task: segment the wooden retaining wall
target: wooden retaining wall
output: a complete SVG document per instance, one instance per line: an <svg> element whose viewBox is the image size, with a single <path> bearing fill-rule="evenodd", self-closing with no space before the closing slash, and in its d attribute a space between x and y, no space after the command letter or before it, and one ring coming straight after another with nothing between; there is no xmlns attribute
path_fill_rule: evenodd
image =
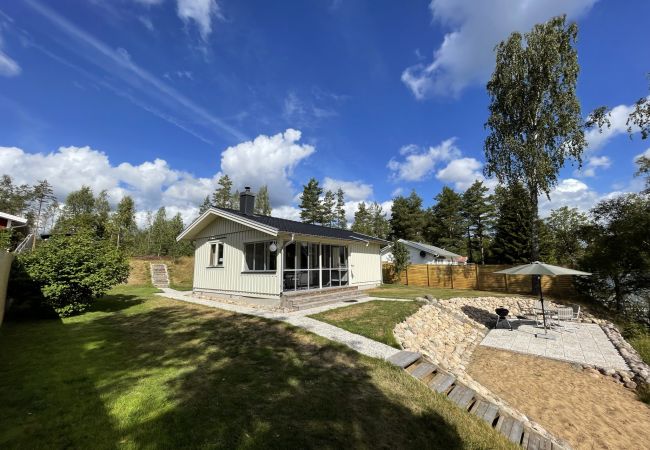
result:
<svg viewBox="0 0 650 450"><path fill-rule="evenodd" d="M532 294L532 276L495 274L494 272L513 267L506 265L436 265L418 264L411 265L402 273L399 281L403 284L407 285L440 288L481 290L522 294ZM572 276L549 277L545 275L542 279L542 287L544 294L559 297L570 297L576 294ZM383 264L383 283L391 283L396 281L393 264Z"/></svg>

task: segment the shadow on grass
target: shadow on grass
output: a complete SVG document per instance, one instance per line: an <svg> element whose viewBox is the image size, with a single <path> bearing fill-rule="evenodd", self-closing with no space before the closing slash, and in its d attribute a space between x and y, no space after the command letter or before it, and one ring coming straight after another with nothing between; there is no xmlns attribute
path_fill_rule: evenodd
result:
<svg viewBox="0 0 650 450"><path fill-rule="evenodd" d="M371 361L350 350L274 321L176 304L124 314L122 309L142 303L128 296L118 296L97 304L102 310L116 313L86 321L11 324L0 332L0 361L11 362L0 367L0 412L4 431L0 431L0 447L82 447L105 448L126 445L138 447L295 448L461 448L465 446L454 425L432 410L417 411L404 407L404 399L390 398L377 385Z"/></svg>

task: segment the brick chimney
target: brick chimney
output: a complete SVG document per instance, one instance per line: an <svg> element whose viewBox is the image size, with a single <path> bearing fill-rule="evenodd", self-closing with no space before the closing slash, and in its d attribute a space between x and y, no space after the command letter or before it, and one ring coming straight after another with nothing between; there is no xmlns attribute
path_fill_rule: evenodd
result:
<svg viewBox="0 0 650 450"><path fill-rule="evenodd" d="M251 189L248 185L240 195L240 212L241 212L247 215L254 215L255 194L251 192Z"/></svg>

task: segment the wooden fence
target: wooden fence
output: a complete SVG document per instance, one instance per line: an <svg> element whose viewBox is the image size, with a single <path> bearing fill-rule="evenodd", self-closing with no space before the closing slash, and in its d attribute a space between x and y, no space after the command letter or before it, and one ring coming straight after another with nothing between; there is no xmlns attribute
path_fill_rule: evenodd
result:
<svg viewBox="0 0 650 450"><path fill-rule="evenodd" d="M506 275L493 273L514 266L502 265L436 265L418 264L411 265L401 274L400 282L406 285L441 288L460 289L469 289L524 294L530 294L533 290L533 277L522 275ZM544 294L559 297L570 297L576 294L572 276L549 277L542 276L542 289ZM383 264L383 279L385 283L393 283L396 279L392 264Z"/></svg>

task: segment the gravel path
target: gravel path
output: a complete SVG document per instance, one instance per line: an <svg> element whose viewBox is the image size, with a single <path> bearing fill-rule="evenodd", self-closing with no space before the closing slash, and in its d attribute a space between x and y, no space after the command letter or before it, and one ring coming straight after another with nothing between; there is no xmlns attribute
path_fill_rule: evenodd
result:
<svg viewBox="0 0 650 450"><path fill-rule="evenodd" d="M305 316L333 309L351 305L351 303L342 302L323 306L316 308L286 313L267 311L258 308L195 298L185 292L178 291L168 288L162 288L163 292L156 295L172 299L230 311L238 313L282 321L301 328L331 340L344 344L358 352L368 356L376 358L387 359L400 351L392 347L365 337L347 331L329 324L321 322ZM368 297L360 300L353 304L365 303L369 301L386 299Z"/></svg>

